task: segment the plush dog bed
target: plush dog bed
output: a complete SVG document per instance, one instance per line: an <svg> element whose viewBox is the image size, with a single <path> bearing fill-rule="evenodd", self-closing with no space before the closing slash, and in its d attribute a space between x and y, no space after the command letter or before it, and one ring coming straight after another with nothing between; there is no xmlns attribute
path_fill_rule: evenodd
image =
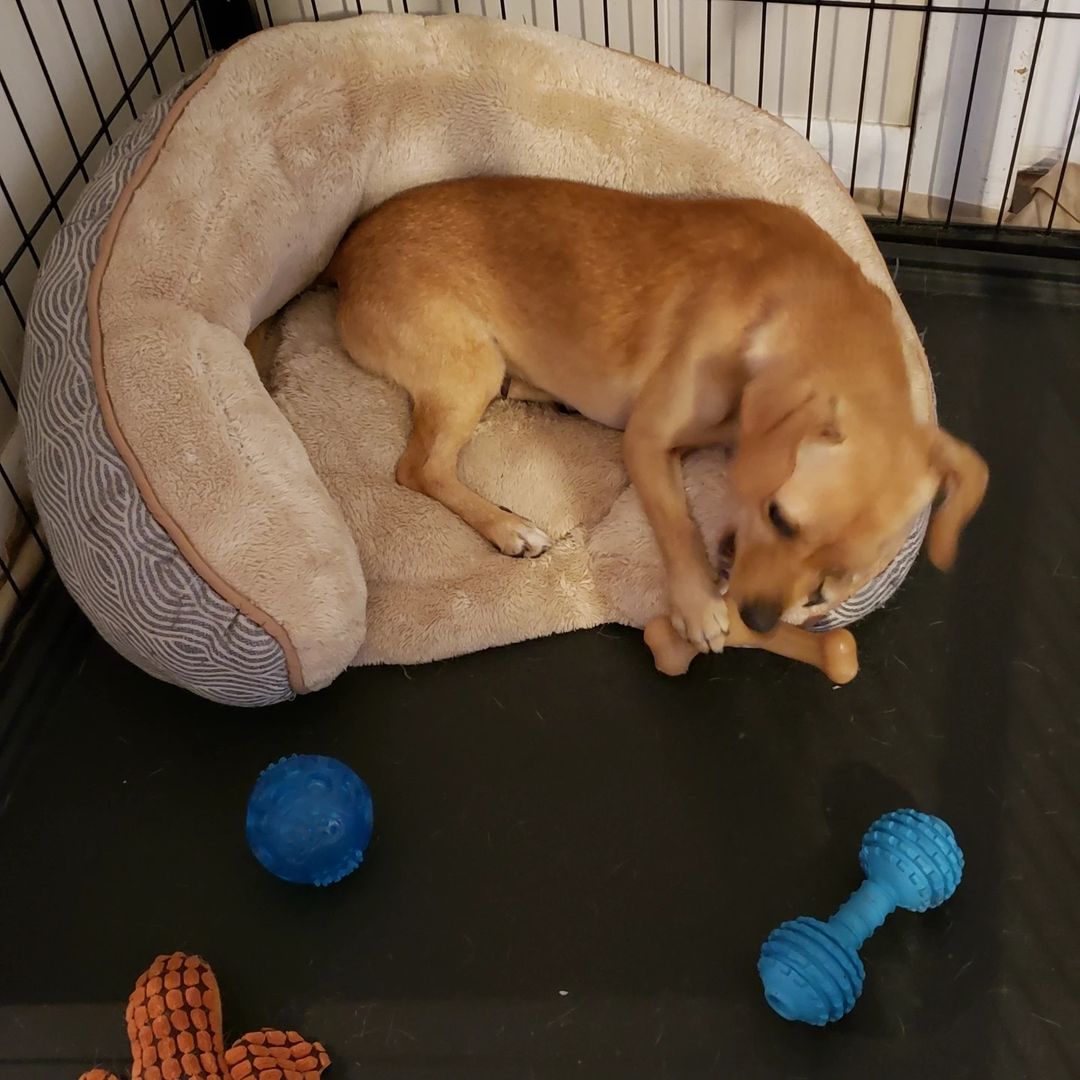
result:
<svg viewBox="0 0 1080 1080"><path fill-rule="evenodd" d="M284 314L280 347L265 387L243 342L250 330L310 285L351 220L395 192L433 179L480 173L553 175L641 191L753 195L802 208L826 228L890 297L905 345L916 415L933 418L932 390L923 350L861 217L824 162L799 135L751 106L658 67L565 37L480 19L367 16L268 31L241 43L143 117L116 146L56 239L42 268L29 319L23 401L36 498L58 570L91 620L117 649L149 672L221 702L261 705L324 686L351 663L415 662L613 620L638 626L663 608L662 579L654 542L618 460L618 434L543 406L496 402L464 458L469 483L545 527L559 541L545 558L521 561L499 556L439 504L393 485L393 467L408 428L407 403L397 391L348 365L333 335L332 294L302 296ZM707 536L720 537L726 521L722 455L710 450L693 456L686 469L695 512ZM849 621L886 600L911 566L925 523L921 518L900 552L824 626Z"/></svg>

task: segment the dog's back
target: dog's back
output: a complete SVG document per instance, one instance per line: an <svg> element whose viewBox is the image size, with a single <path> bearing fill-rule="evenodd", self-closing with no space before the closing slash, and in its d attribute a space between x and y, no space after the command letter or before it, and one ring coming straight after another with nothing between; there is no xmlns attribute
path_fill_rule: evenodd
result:
<svg viewBox="0 0 1080 1080"><path fill-rule="evenodd" d="M786 312L808 364L832 364L845 359L833 348L847 308L877 322L880 335L894 339L895 348L877 349L879 364L892 361L894 379L906 378L887 302L832 239L798 210L753 200L652 197L563 181L493 177L445 182L411 190L389 200L352 227L327 270L341 290L341 326L346 344L361 363L396 378L371 343L383 337L388 323L435 324L446 318L472 320L495 337L510 371L601 422L621 427L639 387L672 349L691 347L709 353L715 340L730 338L732 322L747 328L771 305ZM433 324L427 337L435 365L439 328ZM842 377L859 377L866 369L859 366Z"/></svg>

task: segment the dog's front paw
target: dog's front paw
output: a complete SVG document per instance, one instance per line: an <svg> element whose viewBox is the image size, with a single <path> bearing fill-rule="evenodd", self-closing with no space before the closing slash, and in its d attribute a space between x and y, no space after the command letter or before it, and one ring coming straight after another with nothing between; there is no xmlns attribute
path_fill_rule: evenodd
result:
<svg viewBox="0 0 1080 1080"><path fill-rule="evenodd" d="M728 611L726 601L711 583L702 583L673 589L672 596L671 623L678 633L701 652L722 652L729 629Z"/></svg>
<svg viewBox="0 0 1080 1080"><path fill-rule="evenodd" d="M509 512L494 525L488 538L502 553L510 556L532 558L540 556L552 546L552 540L545 532L523 519Z"/></svg>

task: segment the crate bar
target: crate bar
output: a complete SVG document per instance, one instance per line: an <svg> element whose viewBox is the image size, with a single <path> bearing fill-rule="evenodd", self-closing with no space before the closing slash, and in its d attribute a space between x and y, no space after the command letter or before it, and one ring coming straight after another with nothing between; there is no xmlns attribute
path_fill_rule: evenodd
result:
<svg viewBox="0 0 1080 1080"><path fill-rule="evenodd" d="M167 0L159 0L160 5L167 29L166 32L173 45L175 57L180 71L186 74L186 67L175 30L170 27L171 20L167 4Z"/></svg>
<svg viewBox="0 0 1080 1080"><path fill-rule="evenodd" d="M2 285L3 291L15 314L21 328L25 330L25 319L19 305L6 281ZM18 402L14 391L4 374L0 370L0 388L15 410L18 411Z"/></svg>
<svg viewBox="0 0 1080 1080"><path fill-rule="evenodd" d="M1008 168L1006 172L1005 184L996 224L999 229L1002 225L1013 183L1013 172L1018 155L1038 59L1050 0L1044 0L1042 9L1039 15L1039 22L1030 63L1028 67L1027 79L1015 138Z"/></svg>
<svg viewBox="0 0 1080 1080"><path fill-rule="evenodd" d="M947 227L941 222L906 220L899 224L894 217L867 217L867 224L878 242L916 243L938 248L1057 258L1069 266L1080 265L1080 232L1061 230L1048 234L1043 226L1009 226L999 229L994 224L955 222Z"/></svg>
<svg viewBox="0 0 1080 1080"><path fill-rule="evenodd" d="M760 36L759 63L759 73L757 99L757 106L761 109L763 101L764 76L765 70L766 48L767 16L768 0L762 0L761 5Z"/></svg>
<svg viewBox="0 0 1080 1080"><path fill-rule="evenodd" d="M150 50L143 30L142 25L134 4L134 0L127 0L127 5L145 58L150 64L150 72L156 94L160 96L162 89L156 70L150 59Z"/></svg>
<svg viewBox="0 0 1080 1080"><path fill-rule="evenodd" d="M15 315L21 329L25 330L26 324L25 317L6 279L2 283L3 291ZM0 387L13 406L17 408L17 400L13 390L1 371L0 374Z"/></svg>
<svg viewBox="0 0 1080 1080"><path fill-rule="evenodd" d="M926 4L883 2L876 0L783 0L786 6L825 7L841 10L864 10L909 12L926 15L928 9ZM952 14L972 16L983 10L989 16L1012 18L1030 18L1042 20L1080 20L1080 12L993 8L981 9L951 5L933 4L934 14Z"/></svg>
<svg viewBox="0 0 1080 1080"><path fill-rule="evenodd" d="M897 215L897 221L902 223L905 203L908 191L918 122L918 114L925 71L925 64L930 24L933 11L933 0L927 0L926 12L922 24L920 42L912 104L910 130Z"/></svg>
<svg viewBox="0 0 1080 1080"><path fill-rule="evenodd" d="M6 80L0 69L0 87L7 101L40 180L50 200L48 212L55 212L59 221L64 222L63 214L57 203L57 195L49 181L35 147L11 93ZM17 253L21 256L22 252Z"/></svg>
<svg viewBox="0 0 1080 1080"><path fill-rule="evenodd" d="M16 0L16 5L22 20L57 113L74 156L78 160L79 152L78 145L58 95L53 81L24 8L22 0ZM84 180L88 181L88 175L84 167L82 172Z"/></svg>
<svg viewBox="0 0 1080 1080"><path fill-rule="evenodd" d="M32 237L26 227L7 186L0 174L0 192L3 196L18 230L24 240L20 246L19 256L28 251L36 267L40 267L40 260L32 242Z"/></svg>
<svg viewBox="0 0 1080 1080"><path fill-rule="evenodd" d="M105 115L83 55L66 10L63 0L57 0L57 5L83 77L93 105L99 119L100 124L105 127ZM111 133L106 133L107 144L112 145Z"/></svg>
<svg viewBox="0 0 1080 1080"><path fill-rule="evenodd" d="M208 33L204 21L201 7L198 0L191 0L195 17L196 25L199 35L204 57L209 57L214 51L209 39Z"/></svg>
<svg viewBox="0 0 1080 1080"><path fill-rule="evenodd" d="M34 239L50 215L55 213L60 221L64 219L58 203L71 185L81 174L88 159L106 133L104 128L99 130L87 144L72 169L54 192L43 174L42 178L50 197L50 202L29 229L29 236L21 242L0 273L0 283L5 283L21 257L30 250ZM144 63L137 72L131 86L125 84L125 92L118 103L106 116L106 127L112 123L124 106L131 104L131 95L135 87L148 71L148 64ZM189 0L173 22L173 27L178 27L194 9L197 13L196 0ZM151 53L154 58L166 47L168 38L163 38ZM27 145L32 157L37 158L32 143L26 134ZM10 96L0 71L0 86L8 96L10 103ZM16 111L16 121L20 119Z"/></svg>
<svg viewBox="0 0 1080 1080"><path fill-rule="evenodd" d="M973 63L970 85L958 149L954 176L951 188L945 223L948 227L952 221L960 176L977 82L985 33L988 21L988 12L991 0L985 0L984 8L980 20L980 26Z"/></svg>
<svg viewBox="0 0 1080 1080"><path fill-rule="evenodd" d="M130 96L130 90L106 19L100 5L100 0L92 0L99 20L114 67L122 88L128 93L128 103L132 119L137 118L137 111L133 101Z"/></svg>
<svg viewBox="0 0 1080 1080"><path fill-rule="evenodd" d="M712 48L713 26L713 0L706 0L706 81L708 85L712 86ZM655 10L658 0L654 0L654 10Z"/></svg>
<svg viewBox="0 0 1080 1080"><path fill-rule="evenodd" d="M35 525L29 509L18 493L13 482L2 465L0 465L0 477L27 526L30 533L42 553L47 553L47 549Z"/></svg>
<svg viewBox="0 0 1080 1080"><path fill-rule="evenodd" d="M232 0L226 4L218 0L193 0L197 16L201 18L201 30L209 44L209 51L219 51L225 49L260 29L260 22L254 0Z"/></svg>
<svg viewBox="0 0 1080 1080"><path fill-rule="evenodd" d="M1080 92L1078 92L1077 102L1072 119L1070 131L1062 159L1061 168L1052 203L1051 212L1046 229L1047 235L1052 232L1054 218L1060 203L1060 197L1078 125L1080 118Z"/></svg>
<svg viewBox="0 0 1080 1080"><path fill-rule="evenodd" d="M17 604L21 602L23 595L22 591L15 580L13 571L0 554L0 586L7 584L11 589Z"/></svg>
<svg viewBox="0 0 1080 1080"><path fill-rule="evenodd" d="M813 107L814 90L821 6L817 5L814 11L814 20L811 49L811 57L808 89L807 118L805 136L810 141Z"/></svg>
<svg viewBox="0 0 1080 1080"><path fill-rule="evenodd" d="M856 182L859 147L862 131L868 72L869 55L871 47L875 8L872 1L868 10L860 85L860 90L854 138L851 177L849 188L849 194L854 197Z"/></svg>

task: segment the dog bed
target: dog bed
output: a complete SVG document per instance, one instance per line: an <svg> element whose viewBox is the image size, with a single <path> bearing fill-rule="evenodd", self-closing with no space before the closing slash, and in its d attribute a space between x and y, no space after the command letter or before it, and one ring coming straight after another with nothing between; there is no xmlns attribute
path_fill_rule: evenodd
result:
<svg viewBox="0 0 1080 1080"><path fill-rule="evenodd" d="M399 190L445 177L483 173L546 174L646 192L753 195L802 208L828 230L890 298L905 348L916 415L933 419L932 389L923 349L858 211L811 146L780 122L740 101L654 65L566 37L476 18L372 16L269 30L242 42L144 115L115 146L53 243L42 268L29 316L23 401L36 499L59 574L103 636L144 670L218 701L255 706L324 686L350 664L421 661L613 620L639 626L663 608L663 580L652 536L618 460L618 434L545 406L495 403L464 458L466 478L485 495L528 516L559 540L540 560L511 560L497 554L439 504L393 485L393 467L408 428L408 405L399 392L347 364L332 329L332 295L314 291L287 308L279 348L265 386L243 341L251 329L310 286L352 219ZM727 521L721 452L705 451L688 460L687 475L694 511L707 536L720 537ZM923 535L925 515L879 575L821 625L846 623L885 601L906 574Z"/></svg>

